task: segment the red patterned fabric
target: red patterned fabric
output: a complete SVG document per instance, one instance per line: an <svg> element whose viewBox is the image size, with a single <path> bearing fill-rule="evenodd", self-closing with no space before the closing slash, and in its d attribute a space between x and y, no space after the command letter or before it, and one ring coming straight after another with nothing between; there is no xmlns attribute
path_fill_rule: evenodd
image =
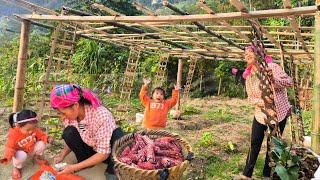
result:
<svg viewBox="0 0 320 180"><path fill-rule="evenodd" d="M273 77L273 85L275 89L275 103L277 115L279 122L283 120L287 115L291 108L291 106L288 101L287 92L286 88L292 86L293 84L292 78L289 77L282 69L278 64L274 63L269 63L268 66L272 69ZM259 88L260 80L259 80L256 72L254 72L250 74L246 80L246 89L248 96L249 101L253 104L255 105L255 117L259 123L264 124L265 124L264 119L266 116L265 114L261 112L261 108L258 106L262 106L265 104L264 103L261 97L261 92Z"/></svg>
<svg viewBox="0 0 320 180"><path fill-rule="evenodd" d="M79 122L75 120L64 120L65 127L70 125L76 127L83 141L90 146L93 147L96 152L103 154L109 154L111 151L111 146L110 141L112 136L113 130L117 128L115 121L111 113L105 107L101 106L97 108L90 106L85 105L85 118Z"/></svg>

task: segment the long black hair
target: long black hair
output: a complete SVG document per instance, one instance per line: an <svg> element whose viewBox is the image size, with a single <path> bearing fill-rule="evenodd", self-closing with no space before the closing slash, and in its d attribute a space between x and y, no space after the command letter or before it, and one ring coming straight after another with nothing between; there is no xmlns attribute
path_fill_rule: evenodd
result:
<svg viewBox="0 0 320 180"><path fill-rule="evenodd" d="M27 119L33 118L37 117L37 114L33 111L25 109L19 112L13 113L12 112L9 116L9 123L11 127L14 127L14 123L17 123L20 121ZM20 126L23 126L29 122L22 122L24 123L19 123ZM16 122L14 120L14 116L16 116Z"/></svg>
<svg viewBox="0 0 320 180"><path fill-rule="evenodd" d="M82 88L81 87L77 85L73 85L73 87L79 91L80 98L78 102L80 105L92 105L92 103L88 100L85 98L84 99Z"/></svg>

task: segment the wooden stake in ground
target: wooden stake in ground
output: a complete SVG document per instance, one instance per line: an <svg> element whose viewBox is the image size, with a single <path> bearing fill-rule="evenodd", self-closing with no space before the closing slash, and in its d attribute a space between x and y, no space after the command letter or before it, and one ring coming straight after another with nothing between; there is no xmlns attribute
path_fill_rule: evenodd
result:
<svg viewBox="0 0 320 180"><path fill-rule="evenodd" d="M314 70L315 68L314 75L314 79L313 100L313 124L312 122L311 145L312 149L317 153L320 153L320 146L319 148L320 139L319 135L320 129L320 70L319 72L320 66L320 10L318 10L315 16L315 57ZM316 4L319 8L320 4L320 0L316 0Z"/></svg>
<svg viewBox="0 0 320 180"><path fill-rule="evenodd" d="M180 58L178 61L178 67L177 76L177 80L176 85L179 87L181 87L182 74L183 68L183 60ZM179 111L180 109L180 94L179 92L178 101L176 106L176 110Z"/></svg>
<svg viewBox="0 0 320 180"><path fill-rule="evenodd" d="M220 95L221 87L222 79L221 76L219 80L218 91L218 97Z"/></svg>
<svg viewBox="0 0 320 180"><path fill-rule="evenodd" d="M29 39L30 23L31 25L30 21L24 20L22 20L21 29L20 40L20 44L18 58L18 63L16 75L15 90L14 95L13 112L15 112L20 111L23 107L23 102L24 104L23 97L24 93L25 77L27 66L26 59L27 61L27 54Z"/></svg>
<svg viewBox="0 0 320 180"><path fill-rule="evenodd" d="M281 41L280 44L280 48L281 46L280 51L281 65L282 69L285 70L284 63L284 54L283 45Z"/></svg>

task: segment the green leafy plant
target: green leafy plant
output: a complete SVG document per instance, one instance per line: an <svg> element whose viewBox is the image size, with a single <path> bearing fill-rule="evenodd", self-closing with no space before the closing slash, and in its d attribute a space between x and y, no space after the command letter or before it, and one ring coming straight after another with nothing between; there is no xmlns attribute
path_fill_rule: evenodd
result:
<svg viewBox="0 0 320 180"><path fill-rule="evenodd" d="M219 122L230 122L235 119L234 118L234 117L232 113L230 108L223 108L219 109L214 109L209 111L202 115L202 117L206 120L215 120Z"/></svg>
<svg viewBox="0 0 320 180"><path fill-rule="evenodd" d="M274 148L272 152L272 157L275 163L275 171L279 177L283 180L294 180L298 179L299 175L299 166L301 159L300 157L291 153L290 150L291 149L286 142L282 141L278 138L274 137L272 137L272 141L274 144Z"/></svg>
<svg viewBox="0 0 320 180"><path fill-rule="evenodd" d="M51 127L47 129L47 133L55 139L61 139L61 138L63 131L63 127L62 122L58 119L60 118L49 118L42 122L42 126L43 125L46 127Z"/></svg>
<svg viewBox="0 0 320 180"><path fill-rule="evenodd" d="M208 147L213 145L214 143L214 138L212 134L213 133L208 132L204 132L202 135L202 136L199 142L197 142L197 145L201 147Z"/></svg>
<svg viewBox="0 0 320 180"><path fill-rule="evenodd" d="M185 106L183 109L183 114L186 115L200 114L201 113L200 109L197 108L193 106L187 105L189 106Z"/></svg>
<svg viewBox="0 0 320 180"><path fill-rule="evenodd" d="M235 153L239 152L238 151L237 146L237 144L236 144L231 141L229 141L228 144L225 145L225 152L230 154Z"/></svg>
<svg viewBox="0 0 320 180"><path fill-rule="evenodd" d="M307 136L311 134L311 129L312 115L312 111L302 111L302 119L303 119L305 135L307 135Z"/></svg>
<svg viewBox="0 0 320 180"><path fill-rule="evenodd" d="M130 123L126 121L121 121L120 124L120 128L121 126L122 130L129 133L134 132L138 130L138 125L136 125L132 123Z"/></svg>

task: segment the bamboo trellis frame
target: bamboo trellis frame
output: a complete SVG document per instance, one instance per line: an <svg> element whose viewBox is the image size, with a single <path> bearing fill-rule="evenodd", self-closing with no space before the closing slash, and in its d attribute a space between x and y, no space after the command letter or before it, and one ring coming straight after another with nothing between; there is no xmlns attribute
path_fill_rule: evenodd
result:
<svg viewBox="0 0 320 180"><path fill-rule="evenodd" d="M208 14L202 14L188 15L174 6L166 1L163 2L165 6L177 12L182 15L156 15L151 12L140 4L134 4L148 14L141 16L126 16L115 11L108 7L95 4L98 9L102 9L112 15L106 16L99 16L87 14L83 16L73 12L66 15L62 15L52 10L35 5L24 0L4 0L33 11L33 14L19 16L22 22L20 51L18 59L19 63L16 83L14 103L14 111L21 109L23 103L24 73L28 35L30 23L47 27L53 27L47 23L56 22L62 22L71 26L78 25L76 33L83 37L107 43L112 43L121 46L133 46L144 51L169 53L170 56L183 57L197 56L199 58L212 60L217 59L222 59L239 60L244 59L243 47L245 46L251 33L249 26L233 26L227 22L230 20L248 20L253 21L258 25L260 19L271 18L286 18L290 23L290 27L280 27L272 26L268 27L260 25L263 32L267 38L266 43L266 49L268 53L279 59L282 54L285 58L294 56L296 63L311 63L315 62L319 66L319 31L319 12L320 0L316 0L316 5L312 6L299 7L293 8L288 0L283 0L284 8L280 9L276 9L249 11L240 0L230 0L231 4L238 9L238 12L220 13L216 13L202 1L200 4ZM295 18L303 16L315 16L317 25L313 28L309 27L300 27ZM114 33L113 29L122 29L127 30L122 35ZM309 42L313 34L314 28L317 35L315 43ZM318 73L315 77L314 87L318 87L320 79ZM319 128L314 128L314 136L318 139ZM314 102L315 107L320 107L320 102ZM316 114L316 120L320 122L320 115ZM221 21L218 26L212 21ZM294 44L298 44L302 49L297 48ZM317 90L314 97L319 97ZM146 37L142 38L131 39L134 37ZM39 23L45 20L47 24ZM283 45L283 50L281 50L281 42ZM312 61L315 57L316 61Z"/></svg>

